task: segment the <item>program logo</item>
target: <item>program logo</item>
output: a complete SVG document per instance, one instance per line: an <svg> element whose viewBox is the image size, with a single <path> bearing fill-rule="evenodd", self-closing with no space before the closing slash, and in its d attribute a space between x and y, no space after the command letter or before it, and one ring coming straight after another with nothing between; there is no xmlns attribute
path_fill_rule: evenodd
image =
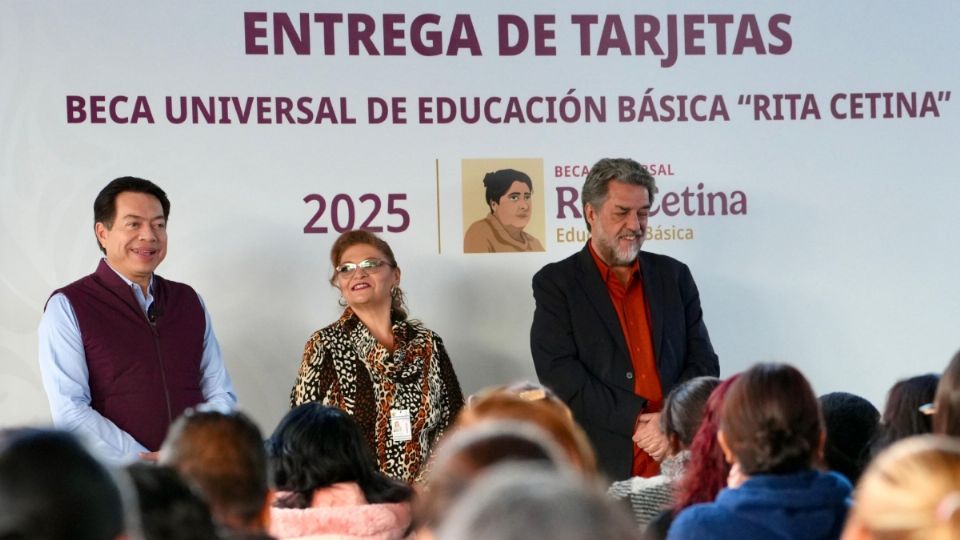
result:
<svg viewBox="0 0 960 540"><path fill-rule="evenodd" d="M464 232L463 253L499 253L544 252L545 224L543 178L543 158L485 158L481 159L464 159L461 164Z"/></svg>

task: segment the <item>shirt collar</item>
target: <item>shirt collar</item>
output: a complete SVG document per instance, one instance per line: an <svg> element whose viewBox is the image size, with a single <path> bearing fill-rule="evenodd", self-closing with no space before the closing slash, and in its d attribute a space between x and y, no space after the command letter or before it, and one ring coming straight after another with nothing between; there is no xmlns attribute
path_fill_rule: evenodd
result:
<svg viewBox="0 0 960 540"><path fill-rule="evenodd" d="M104 258L103 260L112 271L116 274L131 288L144 309L153 302L153 293L154 275L151 274L147 289L147 293L144 297L142 289L138 284L132 281L112 267L108 261Z"/></svg>

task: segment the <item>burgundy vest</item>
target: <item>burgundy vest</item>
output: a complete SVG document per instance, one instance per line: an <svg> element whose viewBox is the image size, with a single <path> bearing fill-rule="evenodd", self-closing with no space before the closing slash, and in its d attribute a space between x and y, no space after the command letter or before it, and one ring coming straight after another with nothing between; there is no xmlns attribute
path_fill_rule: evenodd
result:
<svg viewBox="0 0 960 540"><path fill-rule="evenodd" d="M155 323L151 324L126 282L102 260L95 272L57 291L66 296L76 314L88 367L92 407L151 451L158 450L171 423L187 408L203 402L200 366L206 320L199 297L191 287L154 276L153 287Z"/></svg>

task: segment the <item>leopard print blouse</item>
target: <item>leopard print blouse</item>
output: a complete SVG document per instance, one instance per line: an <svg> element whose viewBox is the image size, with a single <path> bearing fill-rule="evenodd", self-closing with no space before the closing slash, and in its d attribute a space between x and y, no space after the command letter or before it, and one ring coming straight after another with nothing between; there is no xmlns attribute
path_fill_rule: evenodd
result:
<svg viewBox="0 0 960 540"><path fill-rule="evenodd" d="M390 476L409 482L420 481L432 448L463 406L462 391L440 337L415 321L400 321L393 324L395 351L391 354L348 307L338 321L314 333L307 342L296 382L291 392L291 406L315 401L344 410L355 418L364 432L383 472ZM391 409L409 410L412 438L408 441L394 441L390 431Z"/></svg>

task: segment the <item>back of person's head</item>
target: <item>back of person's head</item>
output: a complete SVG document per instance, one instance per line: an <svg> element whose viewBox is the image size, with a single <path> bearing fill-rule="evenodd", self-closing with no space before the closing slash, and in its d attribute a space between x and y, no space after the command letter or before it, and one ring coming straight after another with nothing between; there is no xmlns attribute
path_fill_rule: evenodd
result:
<svg viewBox="0 0 960 540"><path fill-rule="evenodd" d="M739 377L738 373L722 381L711 393L706 403L701 423L690 445L690 459L676 490L673 512L677 512L694 504L712 502L721 489L725 487L730 470L730 464L726 461L722 450L717 441L717 434L719 430L721 409L731 386Z"/></svg>
<svg viewBox="0 0 960 540"><path fill-rule="evenodd" d="M843 537L849 539L865 538L888 540L946 540L960 537L960 441L951 437L932 435L923 435L905 439L895 443L876 457L862 476L855 493L855 502Z"/></svg>
<svg viewBox="0 0 960 540"><path fill-rule="evenodd" d="M637 531L625 509L609 498L586 478L549 469L512 464L499 466L477 481L452 508L437 534L438 540L592 540L598 538L608 540L624 540L637 538Z"/></svg>
<svg viewBox="0 0 960 540"><path fill-rule="evenodd" d="M430 464L429 476L425 491L415 503L414 522L417 527L435 527L446 514L449 509L472 483L495 465L507 463L531 463L556 470L563 470L571 467L566 455L543 430L530 423L503 420L485 422L475 425L456 429L442 441Z"/></svg>
<svg viewBox="0 0 960 540"><path fill-rule="evenodd" d="M960 436L960 350L954 356L939 381L934 402L935 410L933 421L933 429L935 433L953 436Z"/></svg>
<svg viewBox="0 0 960 540"><path fill-rule="evenodd" d="M874 455L887 446L901 439L915 435L926 434L932 432L932 417L919 411L921 406L933 402L940 376L932 373L901 380L892 386L888 393L885 407L881 420L881 424L875 441L872 446L872 451Z"/></svg>
<svg viewBox="0 0 960 540"><path fill-rule="evenodd" d="M0 540L112 540L124 534L124 508L120 491L109 472L87 452L71 434L57 431L34 429L19 429L0 433Z"/></svg>
<svg viewBox="0 0 960 540"><path fill-rule="evenodd" d="M721 382L717 377L701 376L686 381L677 386L669 393L664 402L661 417L661 429L670 443L672 454L689 448L702 422L707 401L713 391Z"/></svg>
<svg viewBox="0 0 960 540"><path fill-rule="evenodd" d="M264 518L268 495L266 456L262 435L254 422L243 413L188 410L172 426L160 450L160 463L175 469L206 501L216 522L229 528L259 530L264 528Z"/></svg>
<svg viewBox="0 0 960 540"><path fill-rule="evenodd" d="M279 499L279 507L303 508L310 507L314 491L341 482L357 482L369 503L398 502L410 500L413 494L412 488L402 482L391 479L381 473L371 450L360 428L352 417L339 409L314 402L295 407L285 415L268 441L267 447L271 476L277 489L288 493Z"/></svg>
<svg viewBox="0 0 960 540"><path fill-rule="evenodd" d="M137 462L126 469L136 491L144 540L217 540L218 536L207 505L197 494L192 491L173 469Z"/></svg>
<svg viewBox="0 0 960 540"><path fill-rule="evenodd" d="M569 408L552 389L541 384L532 382L528 380L519 380L508 384L491 388L490 391L504 391L515 395L527 401L535 401L546 400L563 410L572 418L573 416ZM485 393L484 391L473 395L470 399L479 399Z"/></svg>
<svg viewBox="0 0 960 540"><path fill-rule="evenodd" d="M566 405L546 392L541 393L529 390L516 391L508 388L485 390L470 398L468 405L461 410L455 422L455 428L469 427L492 420L508 420L531 423L543 430L564 450L573 466L588 476L595 476L597 471L595 454L583 430L575 421Z"/></svg>
<svg viewBox="0 0 960 540"><path fill-rule="evenodd" d="M824 460L828 469L841 473L851 481L855 484L870 458L870 444L876 436L880 417L879 411L867 400L862 397L844 392L833 392L820 397L820 404L825 424L826 438L824 448Z"/></svg>
<svg viewBox="0 0 960 540"><path fill-rule="evenodd" d="M798 369L786 364L760 363L745 371L731 387L723 406L718 437L722 446L726 446L727 461L736 460L745 475L768 474L787 474L812 468L820 450L823 423L817 399L808 381Z"/></svg>

